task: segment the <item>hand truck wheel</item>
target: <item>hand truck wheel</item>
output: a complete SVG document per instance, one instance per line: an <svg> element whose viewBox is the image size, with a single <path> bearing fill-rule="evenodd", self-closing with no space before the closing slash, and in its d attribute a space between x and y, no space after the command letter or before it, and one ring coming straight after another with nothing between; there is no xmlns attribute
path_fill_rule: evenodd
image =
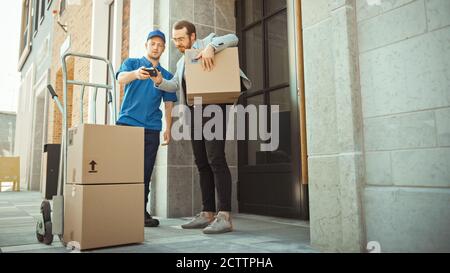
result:
<svg viewBox="0 0 450 273"><path fill-rule="evenodd" d="M36 235L38 242L43 243L44 239L44 235L42 235L38 232L44 228L42 220L39 220L36 225Z"/></svg>
<svg viewBox="0 0 450 273"><path fill-rule="evenodd" d="M50 222L46 222L45 225L45 233L43 237L43 243L47 245L50 245L53 241L52 227L52 223Z"/></svg>
<svg viewBox="0 0 450 273"><path fill-rule="evenodd" d="M44 223L49 222L51 222L51 209L50 202L48 200L44 200L41 204L41 208L40 209L43 217Z"/></svg>

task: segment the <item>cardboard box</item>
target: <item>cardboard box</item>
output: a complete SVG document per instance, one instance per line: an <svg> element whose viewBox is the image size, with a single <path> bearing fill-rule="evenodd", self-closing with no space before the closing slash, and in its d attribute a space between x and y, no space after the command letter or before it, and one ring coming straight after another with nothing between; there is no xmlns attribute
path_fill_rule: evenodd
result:
<svg viewBox="0 0 450 273"><path fill-rule="evenodd" d="M76 185L74 184L65 186L64 217L64 241L67 243L72 242L76 242L76 246L82 250L138 243L144 242L144 184L89 185Z"/></svg>
<svg viewBox="0 0 450 273"><path fill-rule="evenodd" d="M143 183L144 177L144 129L135 127L84 124L69 130L68 143L68 181L65 183L74 184L111 184L134 183Z"/></svg>
<svg viewBox="0 0 450 273"><path fill-rule="evenodd" d="M199 50L187 50L185 54L186 71L185 71L187 90L187 99L189 104L193 104L194 100L194 97L202 97L202 104L232 104L236 102L241 93L240 74L238 51L238 47L232 47L224 50L215 55L215 65L213 71L204 71L201 65L201 61L193 59L198 55Z"/></svg>

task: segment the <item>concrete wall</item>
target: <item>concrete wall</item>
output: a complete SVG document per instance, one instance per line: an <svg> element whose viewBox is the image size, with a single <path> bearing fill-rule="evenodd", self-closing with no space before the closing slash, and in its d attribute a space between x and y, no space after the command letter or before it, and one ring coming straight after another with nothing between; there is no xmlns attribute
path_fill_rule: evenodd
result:
<svg viewBox="0 0 450 273"><path fill-rule="evenodd" d="M367 176L367 187L364 191L368 241L379 241L383 251L422 252L450 251L450 157L450 0L397 0L395 1L381 1L381 5L369 6L366 1L357 1L357 12L364 126Z"/></svg>
<svg viewBox="0 0 450 273"><path fill-rule="evenodd" d="M175 74L177 60L182 57L171 41L171 26L178 20L184 19L193 22L197 27L198 36L202 38L212 32L222 35L235 32L234 0L172 0L168 1L152 0L132 0L130 7L130 32L129 47L130 57L141 57L145 52L144 44L147 33L154 28L160 29L166 34L167 42L166 50L161 59L161 64ZM198 174L194 161L190 142L186 141L171 142L170 147L160 147L152 179L150 205L152 214L164 217L174 217L191 216L201 211L201 199ZM235 142L229 142L226 148L227 157L233 179L233 210L237 211L237 146Z"/></svg>
<svg viewBox="0 0 450 273"><path fill-rule="evenodd" d="M304 31L305 81L309 165L311 230L311 243L318 248L328 251L365 251L366 241L379 241L384 252L434 252L450 250L450 171L450 147L449 143L450 129L450 47L450 3L444 0L394 0L386 1L324 0L314 1L302 0L302 11Z"/></svg>
<svg viewBox="0 0 450 273"><path fill-rule="evenodd" d="M364 179L364 165L362 153L362 128L358 65L357 52L356 20L354 9L354 1L304 0L302 4L305 82L309 176L311 245L325 251L342 251L357 252L362 251L365 240L364 228L362 217L361 195Z"/></svg>
<svg viewBox="0 0 450 273"><path fill-rule="evenodd" d="M13 156L14 154L15 129L16 121L16 114L12 113L0 112L0 156Z"/></svg>

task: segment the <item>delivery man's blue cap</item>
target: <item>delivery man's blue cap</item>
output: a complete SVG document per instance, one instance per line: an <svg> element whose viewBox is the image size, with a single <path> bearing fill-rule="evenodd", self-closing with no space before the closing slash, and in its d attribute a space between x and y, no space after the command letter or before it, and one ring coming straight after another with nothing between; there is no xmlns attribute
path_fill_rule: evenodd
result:
<svg viewBox="0 0 450 273"><path fill-rule="evenodd" d="M166 43L166 39L164 33L159 30L155 30L153 31L152 31L148 34L147 41L152 38L155 37L159 37L163 39L164 43Z"/></svg>

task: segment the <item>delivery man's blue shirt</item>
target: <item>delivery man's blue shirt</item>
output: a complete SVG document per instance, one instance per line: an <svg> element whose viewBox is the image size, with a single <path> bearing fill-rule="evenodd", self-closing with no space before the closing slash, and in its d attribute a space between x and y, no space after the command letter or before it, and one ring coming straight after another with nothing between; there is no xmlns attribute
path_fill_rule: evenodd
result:
<svg viewBox="0 0 450 273"><path fill-rule="evenodd" d="M151 130L162 131L162 113L160 109L161 99L165 102L171 101L176 103L177 99L176 93L170 93L162 91L154 86L153 80L149 79L147 80L136 80L130 83L125 86L125 93L118 121L120 123L132 126L143 127ZM126 60L121 66L119 70L116 74L116 79L123 72L130 72L138 69L143 66L148 68L153 67L152 63L145 57L139 58L141 59L130 58ZM158 64L157 69L161 72L164 79L169 80L174 76Z"/></svg>

